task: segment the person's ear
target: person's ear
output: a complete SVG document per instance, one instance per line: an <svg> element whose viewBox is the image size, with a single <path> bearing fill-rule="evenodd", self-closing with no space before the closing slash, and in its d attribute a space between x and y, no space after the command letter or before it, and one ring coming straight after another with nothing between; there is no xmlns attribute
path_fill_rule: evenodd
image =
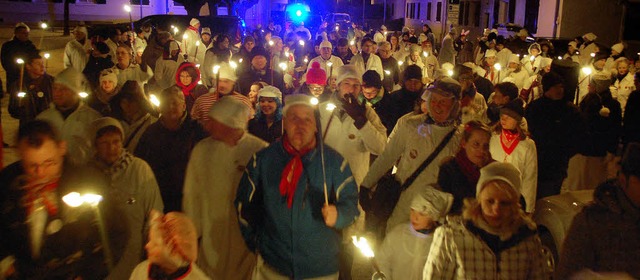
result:
<svg viewBox="0 0 640 280"><path fill-rule="evenodd" d="M62 156L66 155L67 151L67 142L65 141L60 141L58 144L59 155L60 154Z"/></svg>

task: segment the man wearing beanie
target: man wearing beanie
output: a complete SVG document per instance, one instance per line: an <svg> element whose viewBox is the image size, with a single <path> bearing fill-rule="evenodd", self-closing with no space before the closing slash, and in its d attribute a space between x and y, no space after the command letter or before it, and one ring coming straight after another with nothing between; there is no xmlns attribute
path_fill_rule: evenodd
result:
<svg viewBox="0 0 640 280"><path fill-rule="evenodd" d="M611 84L611 80L609 76L599 74L591 76L589 88L590 92L587 94L579 105L582 116L585 120L587 125L588 137L581 141L586 145L582 145L580 151L569 161L568 174L567 178L563 183L569 190L586 189L594 189L601 183L608 179L608 174L615 174L615 171L608 173L609 162L614 159L620 138L622 129L622 113L620 103L612 97L609 87Z"/></svg>
<svg viewBox="0 0 640 280"><path fill-rule="evenodd" d="M362 73L353 65L345 65L337 69L337 90L331 97L329 101L319 104L321 130L324 142L348 161L356 184L360 185L369 168L371 155L379 155L384 151L387 137L385 128L380 119L373 108L365 102L358 101L362 90ZM343 245L347 246L341 254L341 275L350 275L352 260L352 252L349 239L350 234L344 234L345 238ZM330 104L336 105L334 110L322 110ZM381 82L378 75L377 86L381 88ZM363 215L358 224L362 226L364 219Z"/></svg>
<svg viewBox="0 0 640 280"><path fill-rule="evenodd" d="M204 125L210 137L201 141L194 147L187 166L184 187L183 210L193 221L196 226L200 243L197 261L198 266L212 279L249 279L255 263L255 256L248 249L243 241L233 203L240 180L251 156L269 145L259 138L246 132L250 112L244 103L236 99L225 97L214 104L208 112L209 118Z"/></svg>
<svg viewBox="0 0 640 280"><path fill-rule="evenodd" d="M461 86L455 79L445 77L436 81L425 92L422 97L427 102L427 114L422 114L406 118L395 127L394 131L390 136L385 150L376 160L370 168L361 185L361 193L365 193L376 185L382 176L396 164L397 168L395 179L401 183L405 182L413 173L434 151L443 142L443 150L436 154L433 160L416 178L414 182L402 193L396 206L387 223L387 233L396 225L403 223L408 220L411 200L416 195L422 192L431 185L436 183L440 163L447 157L455 154L460 146L461 130L456 124L459 117Z"/></svg>
<svg viewBox="0 0 640 280"><path fill-rule="evenodd" d="M232 69L228 63L222 63L219 69L218 80L218 84L215 89L211 88L209 93L203 95L197 98L192 108L191 115L192 119L193 119L204 125L208 121L210 108L215 103L225 97L233 98L241 102L247 106L251 119L255 112L252 104L248 97L245 96L234 90L237 78L233 68Z"/></svg>
<svg viewBox="0 0 640 280"><path fill-rule="evenodd" d="M10 95L8 110L11 116L20 120L20 126L36 118L37 115L49 108L52 101L52 95L53 77L46 73L43 59L36 51L30 54L25 59L25 69L23 77L23 83L21 86L19 80L14 81L11 85L7 80L7 90ZM24 92L25 96L21 98L18 95L19 92Z"/></svg>
<svg viewBox="0 0 640 280"><path fill-rule="evenodd" d="M324 70L328 77L332 75L333 71L337 71L340 66L344 65L342 61L339 57L332 55L332 45L330 41L325 40L320 43L320 55L315 57L309 61L309 65L312 65L315 61L319 62L321 68Z"/></svg>
<svg viewBox="0 0 640 280"><path fill-rule="evenodd" d="M281 70L273 69L269 68L269 62L270 54L260 47L256 47L251 51L250 62L250 66L239 73L239 92L244 95L247 95L250 91L251 85L256 82L263 82L276 87L282 90L285 89L284 84L284 77ZM273 67L278 68L277 64L272 66Z"/></svg>
<svg viewBox="0 0 640 280"><path fill-rule="evenodd" d="M39 114L36 118L47 121L53 125L60 133L63 140L67 142L68 146L68 156L71 162L75 164L84 164L91 157L92 145L90 139L90 128L93 121L101 117L100 114L85 104L78 93L84 92L87 82L83 75L74 68L67 68L58 74L55 78L52 90L52 102L53 106Z"/></svg>
<svg viewBox="0 0 640 280"><path fill-rule="evenodd" d="M145 161L134 156L125 149L123 144L125 137L124 130L119 121L110 117L103 117L91 122L90 134L89 138L95 148L95 152L87 165L103 172L108 178L109 190L108 197L116 201L116 207L123 212L119 221L126 230L125 234L114 234L110 236L110 240L116 240L126 245L120 253L121 257L113 258L114 266L110 271L109 279L125 279L130 276L136 265L143 260L143 253L149 222L149 218L151 210L163 211L163 203L153 171Z"/></svg>
<svg viewBox="0 0 640 280"><path fill-rule="evenodd" d="M384 103L380 104L379 106L383 107L386 113L382 120L387 130L389 136L399 118L413 111L415 105L420 99L424 85L422 81L422 69L414 64L406 68L403 72L402 78L403 82L400 90L391 93Z"/></svg>
<svg viewBox="0 0 640 280"><path fill-rule="evenodd" d="M200 36L199 42L200 43L196 42L195 51L195 59L193 62L196 64L203 64L205 60L205 53L214 46L212 38L211 29L208 27L203 27Z"/></svg>
<svg viewBox="0 0 640 280"><path fill-rule="evenodd" d="M89 54L92 47L91 43L88 39L88 32L86 26L78 26L73 30L74 39L66 44L64 51L64 68L74 67L78 72L82 72L87 64L89 58Z"/></svg>
<svg viewBox="0 0 640 280"><path fill-rule="evenodd" d="M358 97L358 102L365 102L371 106L376 112L379 116L383 114L379 113L385 109L379 106L380 103L389 93L384 89L378 73L372 70L368 70L363 74L362 79L363 80L362 87L362 93Z"/></svg>
<svg viewBox="0 0 640 280"><path fill-rule="evenodd" d="M373 40L369 37L365 37L361 42L361 52L354 55L350 62L351 65L355 65L360 73L363 73L368 70L375 70L382 77L384 73L382 68L382 64L380 59L375 53L375 49Z"/></svg>
<svg viewBox="0 0 640 280"><path fill-rule="evenodd" d="M189 25L181 37L182 40L180 48L185 59L192 62L195 61L196 42L200 40L200 32L199 30L201 26L200 21L193 17L190 21Z"/></svg>
<svg viewBox="0 0 640 280"><path fill-rule="evenodd" d="M353 223L359 216L357 203L358 189L353 179L349 165L340 154L319 140L322 134L318 130L315 114L316 106L311 104L311 97L306 95L290 95L285 98L283 113L285 134L281 141L276 141L265 149L255 154L247 164L239 186L235 202L238 212L238 219L246 244L251 250L259 253L257 265L253 275L260 279L311 279L338 280L339 262L338 257L342 238L340 232ZM223 279L248 279L235 276ZM319 111L327 111L320 106Z"/></svg>
<svg viewBox="0 0 640 280"><path fill-rule="evenodd" d="M563 78L553 71L544 75L542 79L542 85L544 92L543 96L535 100L528 105L525 113L531 137L535 141L538 154L538 178L537 199L559 194L562 182L566 178L569 159L578 152L587 135L586 124L577 107L565 99Z"/></svg>
<svg viewBox="0 0 640 280"><path fill-rule="evenodd" d="M640 224L638 220L640 213L640 143L633 143L628 145L620 163L621 170L617 178L604 182L597 187L593 196L593 202L587 205L575 216L564 240L556 272L555 279L588 279L594 277L593 272L600 274L599 278L606 279L622 278L635 279L640 278L640 268L637 263L640 258ZM583 277L575 274L586 270L590 272L588 277Z"/></svg>

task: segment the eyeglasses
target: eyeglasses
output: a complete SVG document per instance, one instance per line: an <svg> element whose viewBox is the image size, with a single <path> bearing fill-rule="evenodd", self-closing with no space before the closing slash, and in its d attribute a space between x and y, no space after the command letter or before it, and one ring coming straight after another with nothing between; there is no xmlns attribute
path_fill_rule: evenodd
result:
<svg viewBox="0 0 640 280"><path fill-rule="evenodd" d="M309 89L312 91L323 91L324 89L324 87L322 86L309 86Z"/></svg>

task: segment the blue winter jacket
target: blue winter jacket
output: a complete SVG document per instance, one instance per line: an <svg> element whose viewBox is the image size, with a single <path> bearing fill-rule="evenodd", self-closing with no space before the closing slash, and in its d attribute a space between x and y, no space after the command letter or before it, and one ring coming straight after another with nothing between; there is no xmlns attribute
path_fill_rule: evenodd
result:
<svg viewBox="0 0 640 280"><path fill-rule="evenodd" d="M282 274L295 279L311 278L335 274L338 270L338 256L341 240L340 230L352 224L359 215L357 207L358 195L357 188L346 160L330 147L324 146L326 178L329 203L337 206L338 218L334 229L326 226L321 211L325 201L323 182L322 162L319 147L302 157L304 168L295 192L292 208L288 208L285 196L280 194L279 186L282 171L292 157L285 150L281 141L276 141L265 149L255 154L248 164L239 186L236 201L242 233L248 247L261 255L267 264Z"/></svg>

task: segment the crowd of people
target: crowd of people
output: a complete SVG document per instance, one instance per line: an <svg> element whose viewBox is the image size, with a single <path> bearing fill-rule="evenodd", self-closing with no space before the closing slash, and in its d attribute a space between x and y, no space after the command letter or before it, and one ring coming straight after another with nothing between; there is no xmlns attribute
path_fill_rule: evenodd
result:
<svg viewBox="0 0 640 280"><path fill-rule="evenodd" d="M568 53L556 54L550 41L530 42L524 28L513 38L500 37L496 30L488 30L477 39L468 39L469 31L453 29L437 44L428 24L419 32L406 26L401 32L390 32L384 26L369 35L353 23L345 38L323 23L314 37L304 25L278 28L272 23L242 38L213 33L194 18L181 38L167 26L141 26L137 32L116 28L90 35L85 25L76 27L64 51L64 70L54 76L47 74L42 54L29 39L29 27L23 23L15 25L14 38L2 45L1 56L6 75L9 114L20 121L15 147L21 159L0 171L0 279L351 279L355 252L351 236L370 236L380 271L389 279L548 279L554 272L559 279L612 272L640 278L640 223L640 107L640 64L625 57L624 42L605 48L591 32L568 43ZM550 267L532 217L538 199L559 194L564 190L594 189L594 201L579 213L568 231L556 270Z"/></svg>

